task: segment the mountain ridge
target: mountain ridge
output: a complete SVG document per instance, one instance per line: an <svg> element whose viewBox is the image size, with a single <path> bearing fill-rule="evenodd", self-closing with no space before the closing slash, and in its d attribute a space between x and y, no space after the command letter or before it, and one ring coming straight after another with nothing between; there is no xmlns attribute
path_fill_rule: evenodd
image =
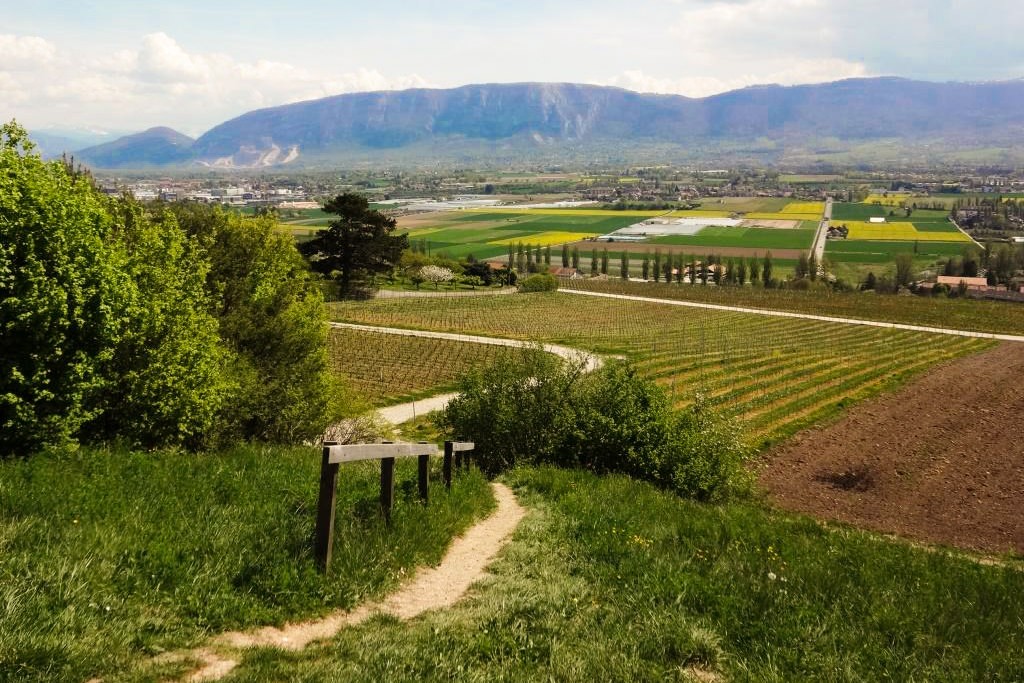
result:
<svg viewBox="0 0 1024 683"><path fill-rule="evenodd" d="M892 77L848 79L816 85L757 85L701 98L636 92L618 87L565 83L500 83L344 94L250 111L215 126L188 145L180 141L175 152L150 149L155 140L128 138L78 152L83 160L102 166L113 161L123 167L143 159L147 164L188 163L227 169L338 162L359 157L403 158L403 152L434 148L443 153L447 143L468 162L496 148L527 157L562 148L585 156L588 148L620 149L627 156L631 145L675 150L729 148L757 141L785 149L809 145L816 140L840 141L854 145L892 139L911 145L924 141L944 143L956 148L1016 142L1024 131L1024 80L980 83L935 83ZM118 154L112 159L109 146L121 143Z"/></svg>

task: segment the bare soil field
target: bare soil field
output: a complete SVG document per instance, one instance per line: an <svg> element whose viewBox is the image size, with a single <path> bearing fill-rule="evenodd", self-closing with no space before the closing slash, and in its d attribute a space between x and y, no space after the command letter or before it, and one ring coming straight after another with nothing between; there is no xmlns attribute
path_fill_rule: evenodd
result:
<svg viewBox="0 0 1024 683"><path fill-rule="evenodd" d="M425 212L405 215L397 217L398 228L404 230L411 230L428 226L432 226L447 220L451 220L459 216L460 212Z"/></svg>
<svg viewBox="0 0 1024 683"><path fill-rule="evenodd" d="M760 465L759 480L773 502L783 508L926 542L986 552L1024 554L1024 381L1024 344L1005 343L986 352L946 364L917 379L896 392L856 406L836 423L801 433L766 456Z"/></svg>
<svg viewBox="0 0 1024 683"><path fill-rule="evenodd" d="M751 227L775 229L795 229L800 227L800 221L792 220L771 220L767 219L763 220L752 219L742 221L741 227Z"/></svg>

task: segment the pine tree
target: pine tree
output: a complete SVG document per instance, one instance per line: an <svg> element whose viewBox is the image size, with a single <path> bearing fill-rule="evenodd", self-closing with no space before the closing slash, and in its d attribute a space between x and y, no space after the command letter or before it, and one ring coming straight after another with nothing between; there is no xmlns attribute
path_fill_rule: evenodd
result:
<svg viewBox="0 0 1024 683"><path fill-rule="evenodd" d="M653 268L653 279L656 283L660 280L661 276L661 253L659 249L656 249L654 253Z"/></svg>
<svg viewBox="0 0 1024 683"><path fill-rule="evenodd" d="M601 257L601 274L608 275L609 257L608 249L604 247Z"/></svg>
<svg viewBox="0 0 1024 683"><path fill-rule="evenodd" d="M761 278L766 287L772 286L773 282L773 267L771 253L769 250L764 257L762 268Z"/></svg>
<svg viewBox="0 0 1024 683"><path fill-rule="evenodd" d="M620 277L624 280L628 280L629 276L629 270L630 266L629 261L629 255L628 251L623 250L621 253L620 262Z"/></svg>
<svg viewBox="0 0 1024 683"><path fill-rule="evenodd" d="M551 263L551 249L550 245L545 247L544 254L544 265L550 267ZM564 260L564 253L563 255L563 262Z"/></svg>
<svg viewBox="0 0 1024 683"><path fill-rule="evenodd" d="M569 249L568 244L563 244L561 254L562 267L567 269L570 265L570 260Z"/></svg>
<svg viewBox="0 0 1024 683"><path fill-rule="evenodd" d="M747 264L745 259L742 257L738 259L738 263L736 275L736 280L739 285L745 285L747 280Z"/></svg>
<svg viewBox="0 0 1024 683"><path fill-rule="evenodd" d="M591 276L596 276L599 272L599 259L597 250L596 248L592 250L591 261Z"/></svg>
<svg viewBox="0 0 1024 683"><path fill-rule="evenodd" d="M645 281L649 279L650 271L650 266L651 256L648 250L644 255L642 261L642 277Z"/></svg>
<svg viewBox="0 0 1024 683"><path fill-rule="evenodd" d="M571 256L572 263L572 267L577 270L579 270L580 264L580 256L578 247L574 247L572 251L572 258Z"/></svg>

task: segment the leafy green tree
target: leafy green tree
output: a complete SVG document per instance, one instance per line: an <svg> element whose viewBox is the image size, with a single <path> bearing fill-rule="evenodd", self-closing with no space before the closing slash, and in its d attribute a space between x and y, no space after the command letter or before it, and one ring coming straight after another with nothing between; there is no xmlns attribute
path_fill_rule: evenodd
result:
<svg viewBox="0 0 1024 683"><path fill-rule="evenodd" d="M604 248L601 255L601 274L606 275L608 274L609 260L609 253L607 248Z"/></svg>
<svg viewBox="0 0 1024 683"><path fill-rule="evenodd" d="M25 130L13 122L0 126L0 454L28 454L43 447L72 441L82 425L97 414L99 394L104 385L103 364L109 361L124 325L117 292L132 285L115 260L108 242L113 226L104 202L85 177L77 176L59 162L44 163L34 150Z"/></svg>
<svg viewBox="0 0 1024 683"><path fill-rule="evenodd" d="M398 263L404 250L408 247L408 238L404 235L392 235L397 225L395 220L376 210L370 209L366 197L352 192L337 196L326 203L323 210L339 217L331 221L327 229L319 231L315 238L301 245L300 250L308 258L313 269L337 280L341 296L348 296L354 293L357 285L363 285L372 275L391 272Z"/></svg>
<svg viewBox="0 0 1024 683"><path fill-rule="evenodd" d="M620 276L623 280L627 280L629 278L630 262L628 251L622 250L620 257Z"/></svg>
<svg viewBox="0 0 1024 683"><path fill-rule="evenodd" d="M642 261L642 277L645 281L649 279L650 274L651 256L649 251L645 252Z"/></svg>
<svg viewBox="0 0 1024 683"><path fill-rule="evenodd" d="M580 253L578 247L573 247L572 252L572 260L571 264L573 269L579 270L580 266Z"/></svg>
<svg viewBox="0 0 1024 683"><path fill-rule="evenodd" d="M801 253L798 258L794 273L795 279L803 279L808 277L808 259L806 254Z"/></svg>
<svg viewBox="0 0 1024 683"><path fill-rule="evenodd" d="M591 276L596 276L599 272L599 259L597 250L596 248L592 250L590 266Z"/></svg>
<svg viewBox="0 0 1024 683"><path fill-rule="evenodd" d="M747 265L746 260L741 257L738 260L736 275L736 282L740 285L745 285L747 280Z"/></svg>
<svg viewBox="0 0 1024 683"><path fill-rule="evenodd" d="M816 254L812 253L808 260L808 276L811 281L816 281L818 277L819 265L817 259Z"/></svg>
<svg viewBox="0 0 1024 683"><path fill-rule="evenodd" d="M127 198L112 206L116 221L110 245L119 252L114 259L134 286L121 288L120 298L125 325L110 357L102 364L106 381L99 397L97 415L83 427L81 438L89 442L119 440L146 447L185 445L194 448L210 444L220 428L220 418L231 393L231 380L223 369L231 357L220 338L207 281L210 265L197 240L189 238L169 215L158 222L151 219L138 204ZM270 217L262 219L272 224L277 220Z"/></svg>
<svg viewBox="0 0 1024 683"><path fill-rule="evenodd" d="M659 249L655 249L653 261L653 269L652 273L654 282L658 282L661 277L662 264L661 257L661 253Z"/></svg>
<svg viewBox="0 0 1024 683"><path fill-rule="evenodd" d="M563 268L568 268L570 265L570 256L568 244L563 244L561 251L561 259Z"/></svg>
<svg viewBox="0 0 1024 683"><path fill-rule="evenodd" d="M228 363L234 392L223 408L221 441L228 442L239 439L287 443L305 442L317 438L328 424L339 418L347 393L330 372L327 351L327 328L322 293L290 236L281 233L273 221L248 219L222 211L194 205L176 204L171 206L180 225L204 245L210 265L206 283L220 336L232 356Z"/></svg>

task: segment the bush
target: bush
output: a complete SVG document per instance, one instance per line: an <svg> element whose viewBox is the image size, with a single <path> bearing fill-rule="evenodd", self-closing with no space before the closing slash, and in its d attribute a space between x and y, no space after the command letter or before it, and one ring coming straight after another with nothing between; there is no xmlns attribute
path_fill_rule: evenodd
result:
<svg viewBox="0 0 1024 683"><path fill-rule="evenodd" d="M674 412L664 391L653 382L640 377L631 365L619 361L587 375L583 359L564 362L536 347L465 377L459 387L461 393L437 419L438 425L458 438L476 442L475 457L486 472L495 474L520 464L552 464L565 467L580 467L602 473L621 472L699 500L716 501L740 494L749 487L749 478L742 464L748 453L736 425L719 417L703 399L686 412Z"/></svg>
<svg viewBox="0 0 1024 683"><path fill-rule="evenodd" d="M529 276L519 281L518 284L519 291L525 293L540 292L557 291L558 287L558 279L549 273L542 273Z"/></svg>

